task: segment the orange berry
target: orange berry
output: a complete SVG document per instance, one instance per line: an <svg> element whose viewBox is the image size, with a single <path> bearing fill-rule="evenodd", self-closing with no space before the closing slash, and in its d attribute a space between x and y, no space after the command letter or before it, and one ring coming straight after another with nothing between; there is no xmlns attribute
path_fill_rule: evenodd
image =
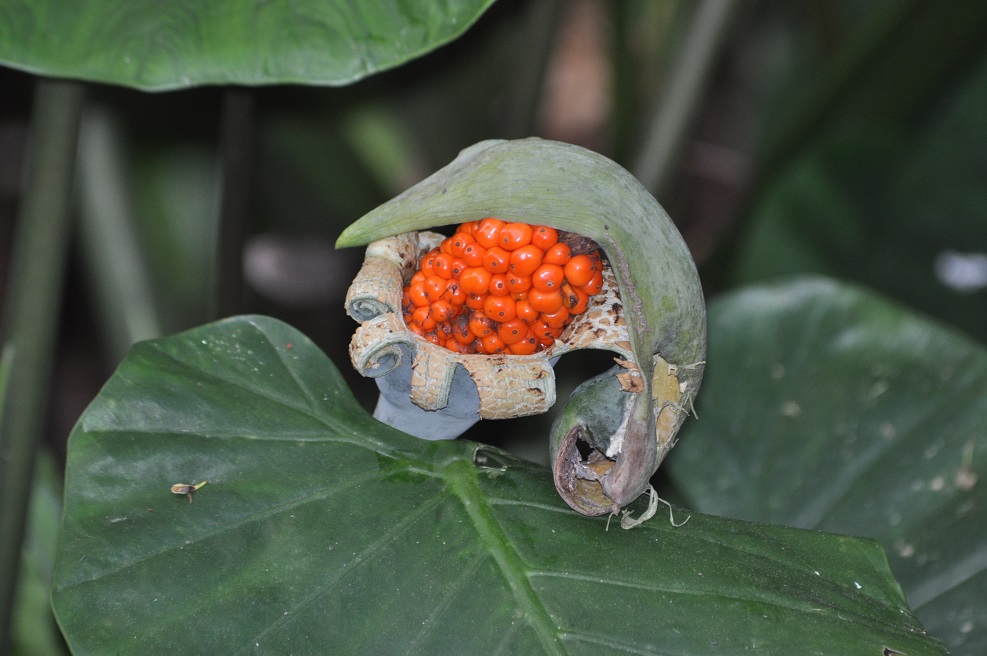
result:
<svg viewBox="0 0 987 656"><path fill-rule="evenodd" d="M537 268L541 265L543 257L543 251L536 246L529 244L512 251L509 260L509 268L511 272L519 276L529 276L533 274Z"/></svg>
<svg viewBox="0 0 987 656"><path fill-rule="evenodd" d="M430 302L425 291L425 285L423 281L410 285L407 291L410 300L414 306L419 307L427 306Z"/></svg>
<svg viewBox="0 0 987 656"><path fill-rule="evenodd" d="M465 262L460 258L454 258L452 264L451 273L453 278L457 278L461 277L463 271L468 268Z"/></svg>
<svg viewBox="0 0 987 656"><path fill-rule="evenodd" d="M500 273L491 275L489 286L489 293L494 296L506 296L511 293L507 275L502 273Z"/></svg>
<svg viewBox="0 0 987 656"><path fill-rule="evenodd" d="M602 290L603 280L602 270L597 270L590 282L580 287L580 290L590 296L594 295Z"/></svg>
<svg viewBox="0 0 987 656"><path fill-rule="evenodd" d="M441 299L431 304L429 314L437 323L445 322L452 318L455 313L455 309L452 304L447 301Z"/></svg>
<svg viewBox="0 0 987 656"><path fill-rule="evenodd" d="M481 345L482 351L488 354L495 354L503 352L506 348L506 346L502 339L496 334L490 334L481 339Z"/></svg>
<svg viewBox="0 0 987 656"><path fill-rule="evenodd" d="M506 345L510 345L523 339L528 332L528 326L522 319L515 317L514 319L500 323L497 333Z"/></svg>
<svg viewBox="0 0 987 656"><path fill-rule="evenodd" d="M466 293L462 291L460 283L454 279L449 281L442 295L442 299L457 307L463 306L467 298Z"/></svg>
<svg viewBox="0 0 987 656"><path fill-rule="evenodd" d="M506 222L492 217L488 217L481 220L478 225L473 230L473 236L479 244L485 248L490 248L497 245L500 232Z"/></svg>
<svg viewBox="0 0 987 656"><path fill-rule="evenodd" d="M482 313L475 313L468 319L468 326L471 333L477 338L481 338L494 333L496 327L495 323Z"/></svg>
<svg viewBox="0 0 987 656"><path fill-rule="evenodd" d="M469 293L464 304L468 308L475 310L482 311L484 306L484 303L487 293L481 294Z"/></svg>
<svg viewBox="0 0 987 656"><path fill-rule="evenodd" d="M445 279L450 279L452 276L452 271L454 259L449 253L440 253L432 257L432 269L434 274Z"/></svg>
<svg viewBox="0 0 987 656"><path fill-rule="evenodd" d="M457 232L451 239L450 252L454 257L462 258L466 247L471 244L475 243L475 239L469 234L461 232Z"/></svg>
<svg viewBox="0 0 987 656"><path fill-rule="evenodd" d="M535 226L533 231L531 243L543 251L546 251L558 242L558 234L555 229L547 226Z"/></svg>
<svg viewBox="0 0 987 656"><path fill-rule="evenodd" d="M460 224L457 229L457 233L463 233L472 236L473 232L475 228L480 223L477 221L471 221Z"/></svg>
<svg viewBox="0 0 987 656"><path fill-rule="evenodd" d="M507 223L501 230L498 239L498 245L508 251L512 251L527 245L531 242L533 231L532 226L524 223Z"/></svg>
<svg viewBox="0 0 987 656"><path fill-rule="evenodd" d="M540 342L549 339L554 340L558 333L556 329L541 321L537 321L529 327L531 334Z"/></svg>
<svg viewBox="0 0 987 656"><path fill-rule="evenodd" d="M492 274L483 267L468 267L460 274L460 287L464 293L482 295L488 293L490 280Z"/></svg>
<svg viewBox="0 0 987 656"><path fill-rule="evenodd" d="M467 345L472 344L476 337L470 329L470 319L466 313L461 313L455 317L452 323L452 336L455 341L460 344Z"/></svg>
<svg viewBox="0 0 987 656"><path fill-rule="evenodd" d="M434 328L436 323L430 314L430 306L417 308L412 315L412 322L420 327L424 331L428 331Z"/></svg>
<svg viewBox="0 0 987 656"><path fill-rule="evenodd" d="M519 341L508 345L509 352L514 355L529 355L535 353L538 348L538 342L536 338L529 333Z"/></svg>
<svg viewBox="0 0 987 656"><path fill-rule="evenodd" d="M581 314L587 309L589 301L589 295L580 289L575 288L567 283L563 285L562 293L563 299L563 305L569 310L570 314L575 315Z"/></svg>
<svg viewBox="0 0 987 656"><path fill-rule="evenodd" d="M495 296L491 295L486 298L484 302L484 312L487 317L494 321L499 322L511 321L516 315L516 305L514 299L509 296Z"/></svg>
<svg viewBox="0 0 987 656"><path fill-rule="evenodd" d="M468 267L473 267L482 266L484 257L487 249L479 244L474 242L468 245L464 248L462 258Z"/></svg>
<svg viewBox="0 0 987 656"><path fill-rule="evenodd" d="M572 256L570 260L564 265L565 279L575 287L581 287L589 283L596 271L595 263L588 255L580 254Z"/></svg>
<svg viewBox="0 0 987 656"><path fill-rule="evenodd" d="M420 282L424 282L426 278L425 274L418 270L414 274L409 282L409 285L413 285Z"/></svg>
<svg viewBox="0 0 987 656"><path fill-rule="evenodd" d="M445 254L451 254L451 238L447 237L440 244L439 249L440 253Z"/></svg>
<svg viewBox="0 0 987 656"><path fill-rule="evenodd" d="M565 265L571 257L571 248L564 243L559 242L547 249L543 258L543 263L561 265Z"/></svg>
<svg viewBox="0 0 987 656"><path fill-rule="evenodd" d="M444 341L436 332L432 331L426 331L423 336L428 341L439 346L444 346Z"/></svg>
<svg viewBox="0 0 987 656"><path fill-rule="evenodd" d="M539 312L553 313L563 306L562 294L558 291L552 291L546 292L536 289L532 289L528 292L527 301L531 308Z"/></svg>
<svg viewBox="0 0 987 656"><path fill-rule="evenodd" d="M539 315L539 311L532 308L528 300L524 299L525 300L516 300L515 306L516 310L516 316L526 322L530 323L536 320Z"/></svg>
<svg viewBox="0 0 987 656"><path fill-rule="evenodd" d="M423 255L419 264L419 270L427 277L434 275L433 264L434 257L440 253L436 248Z"/></svg>
<svg viewBox="0 0 987 656"><path fill-rule="evenodd" d="M426 296L430 302L434 302L440 299L445 291L448 281L436 275L430 275L423 284Z"/></svg>
<svg viewBox="0 0 987 656"><path fill-rule="evenodd" d="M542 312L539 316L539 320L554 329L562 329L570 320L570 311L564 306L553 313L548 313Z"/></svg>
<svg viewBox="0 0 987 656"><path fill-rule="evenodd" d="M445 341L451 340L453 337L453 329L452 324L447 321L436 323L435 332Z"/></svg>
<svg viewBox="0 0 987 656"><path fill-rule="evenodd" d="M520 295L528 291L531 287L531 280L530 276L521 276L513 273L507 277L507 285L512 294L516 295Z"/></svg>
<svg viewBox="0 0 987 656"><path fill-rule="evenodd" d="M464 344L453 339L445 340L444 347L447 349L456 353L465 354L471 354L476 353L471 346L472 342Z"/></svg>
<svg viewBox="0 0 987 656"><path fill-rule="evenodd" d="M532 287L541 291L554 291L560 289L564 279L564 272L563 267L555 264L541 264L532 275Z"/></svg>
<svg viewBox="0 0 987 656"><path fill-rule="evenodd" d="M509 264L510 254L504 249L495 246L487 249L486 253L483 258L483 266L492 273L507 273L509 270Z"/></svg>

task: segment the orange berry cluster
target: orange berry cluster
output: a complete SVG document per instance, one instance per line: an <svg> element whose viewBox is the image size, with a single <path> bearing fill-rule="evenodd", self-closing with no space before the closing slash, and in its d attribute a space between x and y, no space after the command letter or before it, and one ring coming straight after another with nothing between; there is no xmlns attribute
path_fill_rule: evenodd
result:
<svg viewBox="0 0 987 656"><path fill-rule="evenodd" d="M402 304L404 319L410 330L434 343L456 352L468 354L531 354L551 346L575 316L585 311L592 296L601 290L603 284L602 265L598 249L576 254L552 227L507 222L489 217L460 225L455 233L421 258L419 268L404 290Z"/></svg>

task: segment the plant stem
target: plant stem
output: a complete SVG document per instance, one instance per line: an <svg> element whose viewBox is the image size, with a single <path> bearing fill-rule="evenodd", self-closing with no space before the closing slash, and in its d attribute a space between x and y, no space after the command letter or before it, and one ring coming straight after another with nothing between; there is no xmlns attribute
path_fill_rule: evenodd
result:
<svg viewBox="0 0 987 656"><path fill-rule="evenodd" d="M11 616L35 457L43 426L45 404L56 337L67 246L71 230L69 204L83 87L77 82L38 80L34 102L31 139L24 196L20 207L13 253L9 292L2 335L2 397L0 401L0 652L5 653L10 641Z"/></svg>
<svg viewBox="0 0 987 656"><path fill-rule="evenodd" d="M526 20L520 31L520 45L517 49L514 83L511 93L511 101L508 106L502 124L504 138L523 138L531 135L535 130L539 105L542 96L547 65L554 45L563 13L567 7L561 0L541 0L530 5L525 14Z"/></svg>
<svg viewBox="0 0 987 656"><path fill-rule="evenodd" d="M80 122L78 172L79 208L80 214L79 237L98 317L113 364L120 362L135 342L160 336L163 328L155 304L148 270L147 257L142 251L135 227L134 213L128 198L127 171L118 123L108 110L87 105Z"/></svg>
<svg viewBox="0 0 987 656"><path fill-rule="evenodd" d="M729 35L739 10L745 4L737 0L705 0L695 10L680 52L671 69L668 83L661 92L661 102L657 103L640 151L632 169L635 176L661 201L666 194L681 159L687 135L719 54Z"/></svg>
<svg viewBox="0 0 987 656"><path fill-rule="evenodd" d="M243 304L242 263L246 221L250 195L250 177L253 148L254 103L251 91L241 88L229 88L224 91L221 128L222 196L217 247L213 307L214 319L240 313Z"/></svg>

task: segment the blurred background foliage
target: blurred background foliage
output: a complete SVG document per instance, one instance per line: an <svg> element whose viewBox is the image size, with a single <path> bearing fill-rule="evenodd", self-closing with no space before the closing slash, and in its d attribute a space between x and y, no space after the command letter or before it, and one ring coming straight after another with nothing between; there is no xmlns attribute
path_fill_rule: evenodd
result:
<svg viewBox="0 0 987 656"><path fill-rule="evenodd" d="M344 295L363 254L331 247L340 231L359 216L453 159L459 150L482 139L538 136L576 143L609 155L641 178L677 222L697 260L708 298L745 284L809 271L867 285L984 342L987 337L987 6L980 1L925 3L912 0L693 2L630 0L499 0L462 38L404 65L344 87L201 87L159 94L88 83L78 145L76 227L67 269L43 452L34 486L15 625L15 654L56 654L60 639L47 610L65 439L81 412L135 340L171 333L233 313L256 312L280 317L314 339L340 367L359 400L371 409L377 389L346 366L353 323L342 311ZM35 79L28 73L0 67L0 290L6 290ZM479 425L468 437L511 447L527 457L543 461L549 417ZM564 359L559 368L560 399L579 381L606 366L607 355ZM242 217L223 227L218 218L224 214Z"/></svg>

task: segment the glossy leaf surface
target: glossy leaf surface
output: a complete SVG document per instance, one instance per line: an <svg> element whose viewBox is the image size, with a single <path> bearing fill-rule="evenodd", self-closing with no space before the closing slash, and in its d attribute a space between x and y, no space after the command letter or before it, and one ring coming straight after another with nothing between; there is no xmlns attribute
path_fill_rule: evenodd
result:
<svg viewBox="0 0 987 656"><path fill-rule="evenodd" d="M241 317L136 346L77 424L70 441L64 524L52 603L74 654L229 653L634 653L697 654L741 652L873 654L888 646L911 655L945 653L910 616L877 543L861 539L697 515L677 529L660 516L631 531L574 513L555 495L549 470L469 442L419 441L374 421L355 403L330 361L304 336L271 318ZM209 481L188 498L170 492L173 484Z"/></svg>
<svg viewBox="0 0 987 656"><path fill-rule="evenodd" d="M909 601L931 632L947 641L954 654L983 654L987 649L983 594L987 584L987 377L987 354L981 346L954 332L876 296L852 287L815 279L741 291L718 300L710 308L710 367L697 405L700 418L685 433L667 468L693 508L726 516L873 537L882 542Z"/></svg>
<svg viewBox="0 0 987 656"><path fill-rule="evenodd" d="M389 0L381 2L348 2L344 0L304 0L300 2L195 1L179 0L171 2L93 0L33 2L14 0L0 9L0 63L39 74L104 82L151 90L165 90L207 84L237 84L256 85L282 83L342 85L395 66L446 43L465 31L494 0L457 0L441 3L424 0Z"/></svg>

